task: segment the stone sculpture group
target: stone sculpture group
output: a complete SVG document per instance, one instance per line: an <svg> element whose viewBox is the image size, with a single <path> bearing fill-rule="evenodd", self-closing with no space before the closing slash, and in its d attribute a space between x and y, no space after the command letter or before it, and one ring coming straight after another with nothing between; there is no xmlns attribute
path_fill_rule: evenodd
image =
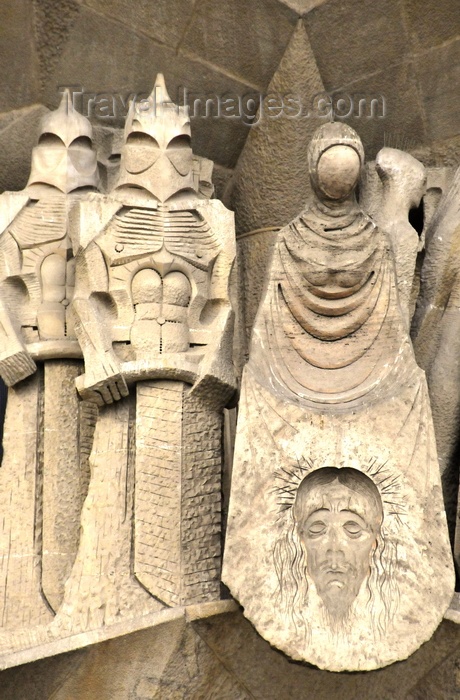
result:
<svg viewBox="0 0 460 700"><path fill-rule="evenodd" d="M293 657L332 670L369 670L407 656L432 635L450 602L454 582L425 376L416 364L407 330L406 315L400 305L389 239L357 205L354 194L365 155L355 132L343 123L328 123L318 130L310 145L309 164L315 199L309 208L278 234L268 284L254 327L249 362L244 369L223 577L253 623L269 641Z"/></svg>
<svg viewBox="0 0 460 700"><path fill-rule="evenodd" d="M212 195L212 163L193 154L188 109L172 104L160 74L150 100L132 104L126 121L118 180L109 194L99 192L98 165L89 121L76 112L67 92L58 109L44 118L27 188L0 196L0 375L8 387L0 486L0 655L134 620L169 607L198 605L221 599L223 428L224 410L234 399L238 381L233 355L236 246L232 214ZM420 241L406 214L424 195L425 168L408 154L386 148L376 157L384 204L368 215L354 197L364 164L364 151L357 133L343 123L326 123L316 131L309 148L309 168L314 197L309 207L278 233L253 332L248 363L243 371L222 579L260 634L290 657L334 671L374 669L407 657L432 635L453 598L454 578L428 390L408 335L414 304L414 273Z"/></svg>

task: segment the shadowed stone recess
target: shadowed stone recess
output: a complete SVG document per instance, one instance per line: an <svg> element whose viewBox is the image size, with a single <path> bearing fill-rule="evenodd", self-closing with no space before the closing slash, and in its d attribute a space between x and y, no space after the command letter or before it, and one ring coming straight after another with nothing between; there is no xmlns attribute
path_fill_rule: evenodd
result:
<svg viewBox="0 0 460 700"><path fill-rule="evenodd" d="M3 700L103 700L293 700L319 700L369 698L381 700L456 700L458 696L458 668L460 661L460 639L458 625L444 621L431 641L425 645L408 660L376 672L335 675L300 663L294 663L263 640L240 612L185 624L180 620L61 655L8 670L0 673L0 693Z"/></svg>

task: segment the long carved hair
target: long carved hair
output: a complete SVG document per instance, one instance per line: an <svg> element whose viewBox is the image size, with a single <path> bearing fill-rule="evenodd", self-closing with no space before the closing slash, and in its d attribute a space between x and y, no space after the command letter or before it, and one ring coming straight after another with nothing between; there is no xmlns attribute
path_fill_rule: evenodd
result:
<svg viewBox="0 0 460 700"><path fill-rule="evenodd" d="M288 521L286 530L276 543L274 550L274 563L278 581L278 587L275 593L276 603L284 614L289 615L298 631L302 629L307 637L311 634L307 615L309 591L309 578L306 555L298 534L299 511L304 500L313 487L326 485L335 481L364 496L368 499L376 512L380 512L379 527L375 527L376 544L371 555L370 570L366 583L367 597L366 604L376 637L382 636L393 616L398 603L398 589L394 574L396 562L396 546L386 534L383 524L383 511L381 498L377 488L371 479L361 472L351 468L324 467L309 473L300 483L295 500L287 515Z"/></svg>

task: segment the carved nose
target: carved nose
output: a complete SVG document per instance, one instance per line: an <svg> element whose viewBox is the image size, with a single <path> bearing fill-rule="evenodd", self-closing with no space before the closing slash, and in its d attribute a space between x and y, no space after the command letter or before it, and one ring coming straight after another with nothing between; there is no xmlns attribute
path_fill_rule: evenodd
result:
<svg viewBox="0 0 460 700"><path fill-rule="evenodd" d="M343 548L341 545L340 539L334 530L330 532L329 537L327 542L326 551L328 563L332 570L340 568L343 561L343 554L344 556Z"/></svg>

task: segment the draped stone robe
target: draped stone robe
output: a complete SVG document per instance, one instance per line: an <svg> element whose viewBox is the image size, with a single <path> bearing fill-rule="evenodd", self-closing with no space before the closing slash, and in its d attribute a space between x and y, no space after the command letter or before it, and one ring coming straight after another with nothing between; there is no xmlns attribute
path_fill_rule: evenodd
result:
<svg viewBox="0 0 460 700"><path fill-rule="evenodd" d="M289 655L333 671L373 669L406 657L431 636L448 606L453 590L453 574L442 502L434 436L424 374L416 365L398 302L393 260L385 236L355 204L333 210L317 202L280 232L274 250L268 282L253 331L250 358L243 375L223 573L223 579L261 635ZM293 512L297 488L306 475L322 467L352 468L368 476L379 489L384 516L369 572L344 622L334 626L301 562L303 557Z"/></svg>

